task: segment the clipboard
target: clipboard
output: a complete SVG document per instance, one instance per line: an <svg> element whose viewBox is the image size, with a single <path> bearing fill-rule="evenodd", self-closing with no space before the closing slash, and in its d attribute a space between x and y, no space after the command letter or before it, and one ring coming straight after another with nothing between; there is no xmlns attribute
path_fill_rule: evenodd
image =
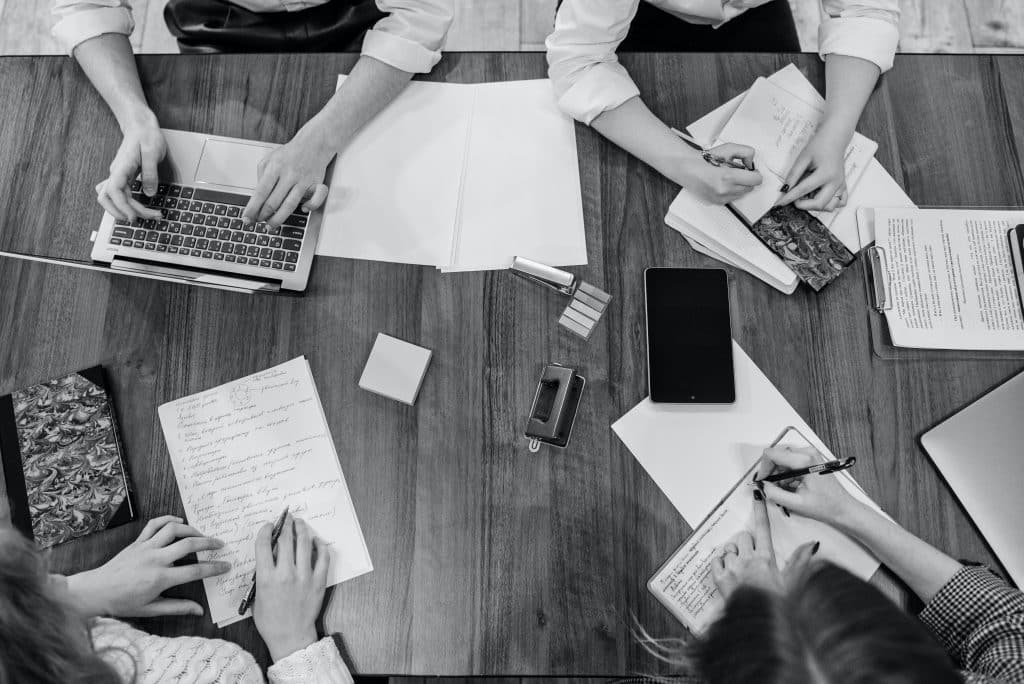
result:
<svg viewBox="0 0 1024 684"><path fill-rule="evenodd" d="M1016 350L923 349L897 346L893 343L885 313L892 309L892 296L886 276L889 268L885 249L875 245L874 208L861 207L857 211L857 224L864 272L865 294L865 309L868 320L872 351L876 357L889 361L977 360L1024 359L1024 349ZM964 206L940 206L930 205L917 208L922 209L996 211L1024 211L1024 207L1014 206L990 207ZM1017 287L1022 309L1024 309L1024 294L1018 282Z"/></svg>

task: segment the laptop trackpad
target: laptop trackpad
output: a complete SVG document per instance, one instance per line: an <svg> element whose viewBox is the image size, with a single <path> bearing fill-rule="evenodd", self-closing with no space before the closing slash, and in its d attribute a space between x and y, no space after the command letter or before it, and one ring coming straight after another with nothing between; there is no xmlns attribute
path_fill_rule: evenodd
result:
<svg viewBox="0 0 1024 684"><path fill-rule="evenodd" d="M195 175L195 182L220 185L246 190L254 190L258 181L257 167L262 158L276 147L274 146L243 142L228 141L209 138L205 141L202 154Z"/></svg>

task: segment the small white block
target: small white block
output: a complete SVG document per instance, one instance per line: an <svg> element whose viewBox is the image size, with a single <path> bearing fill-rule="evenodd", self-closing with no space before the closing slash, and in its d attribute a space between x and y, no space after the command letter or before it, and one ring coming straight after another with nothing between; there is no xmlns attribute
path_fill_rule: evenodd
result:
<svg viewBox="0 0 1024 684"><path fill-rule="evenodd" d="M362 388L409 405L414 405L432 354L431 350L400 340L382 333L378 333L358 385Z"/></svg>

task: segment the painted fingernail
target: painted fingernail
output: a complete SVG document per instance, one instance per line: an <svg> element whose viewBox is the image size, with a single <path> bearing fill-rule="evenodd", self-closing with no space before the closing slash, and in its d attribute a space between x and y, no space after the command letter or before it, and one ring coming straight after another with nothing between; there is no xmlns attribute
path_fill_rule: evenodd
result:
<svg viewBox="0 0 1024 684"><path fill-rule="evenodd" d="M787 518L791 517L790 513L787 508L783 506L784 507L780 507L783 513Z"/></svg>
<svg viewBox="0 0 1024 684"><path fill-rule="evenodd" d="M811 554L814 555L818 552L820 545L820 541L815 541L813 545L811 550Z"/></svg>
<svg viewBox="0 0 1024 684"><path fill-rule="evenodd" d="M764 497L760 490L761 489L755 489L753 492L753 497L755 501L759 501L759 502L764 500Z"/></svg>
<svg viewBox="0 0 1024 684"><path fill-rule="evenodd" d="M781 192L785 193L789 191L790 190L790 186L789 184L785 184L780 188Z"/></svg>

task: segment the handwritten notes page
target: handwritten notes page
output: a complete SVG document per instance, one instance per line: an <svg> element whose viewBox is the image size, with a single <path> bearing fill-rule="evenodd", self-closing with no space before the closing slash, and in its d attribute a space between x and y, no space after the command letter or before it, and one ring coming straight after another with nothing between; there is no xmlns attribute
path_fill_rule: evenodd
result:
<svg viewBox="0 0 1024 684"><path fill-rule="evenodd" d="M760 186L733 204L749 222L754 223L769 210L779 198L785 179L800 153L817 130L824 115L823 109L802 99L770 79L758 78L739 104L735 111L717 134L716 145L728 142L744 144L756 149L755 163L765 178ZM852 191L877 152L877 143L856 132L845 153L845 171L848 188ZM827 227L835 217L835 213L814 212Z"/></svg>
<svg viewBox="0 0 1024 684"><path fill-rule="evenodd" d="M648 588L657 599L694 634L701 634L717 617L725 604L712 579L710 565L719 547L741 531L753 529L753 492L748 483L752 481L758 466L756 462L704 521L648 582ZM768 505L768 512L777 563L782 568L796 548L807 542L819 541L821 545L815 558L830 561L867 581L879 567L879 561L859 544L828 525L793 514L787 518L775 505ZM877 506L846 472L833 475L856 498L878 510Z"/></svg>
<svg viewBox="0 0 1024 684"><path fill-rule="evenodd" d="M189 523L207 535L223 540L226 547L215 552L199 552L199 560L227 560L233 569L223 576L203 580L212 620L221 627L248 616L237 616L237 608L250 584L255 564L254 541L260 526L277 518L285 506L308 522L330 550L329 586L371 571L372 565L307 360L301 357L265 371L160 406L158 412Z"/></svg>
<svg viewBox="0 0 1024 684"><path fill-rule="evenodd" d="M893 209L874 209L875 243L882 253L890 307L885 312L892 340L895 346L929 349L1024 350L1024 319L1007 236L1010 229L1024 220L1024 212L991 210Z"/></svg>

